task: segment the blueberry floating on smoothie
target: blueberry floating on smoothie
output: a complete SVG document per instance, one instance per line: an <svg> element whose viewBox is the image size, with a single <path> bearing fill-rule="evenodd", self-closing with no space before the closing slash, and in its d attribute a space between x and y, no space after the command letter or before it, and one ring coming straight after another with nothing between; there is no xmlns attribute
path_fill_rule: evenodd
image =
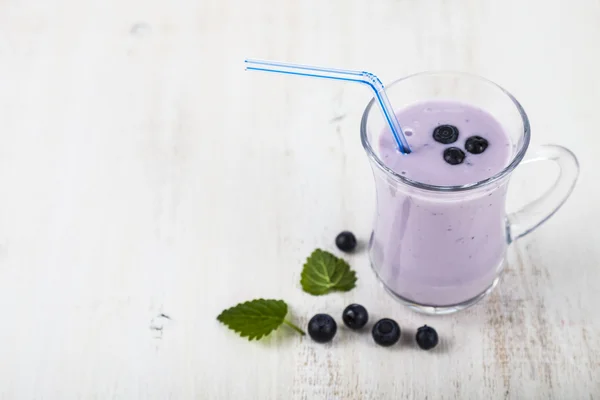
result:
<svg viewBox="0 0 600 400"><path fill-rule="evenodd" d="M459 136L459 132L458 128L452 125L440 125L435 128L433 132L433 136L434 140L440 143L445 144L450 144L456 142Z"/></svg>
<svg viewBox="0 0 600 400"><path fill-rule="evenodd" d="M378 321L373 327L372 331L372 335L374 340L377 344L382 346L387 347L391 346L398 342L401 335L401 331L399 326L393 319L385 318Z"/></svg>
<svg viewBox="0 0 600 400"><path fill-rule="evenodd" d="M465 149L469 152L473 154L480 154L484 152L487 148L489 144L485 138L476 135L468 138L465 143Z"/></svg>
<svg viewBox="0 0 600 400"><path fill-rule="evenodd" d="M356 238L352 232L344 231L337 235L335 240L336 246L342 251L346 252L350 252L354 250L357 246L357 242Z"/></svg>
<svg viewBox="0 0 600 400"><path fill-rule="evenodd" d="M325 343L331 341L335 335L337 330L337 325L334 319L330 315L326 314L317 314L311 318L308 324L308 332L313 340L319 343Z"/></svg>
<svg viewBox="0 0 600 400"><path fill-rule="evenodd" d="M456 165L460 164L464 161L465 157L465 153L460 149L456 147L450 147L445 150L443 154L443 157L446 162L452 165Z"/></svg>
<svg viewBox="0 0 600 400"><path fill-rule="evenodd" d="M345 308L342 315L342 319L344 323L347 327L351 329L356 330L360 329L364 327L368 321L368 313L366 309L362 305L356 304L352 304Z"/></svg>
<svg viewBox="0 0 600 400"><path fill-rule="evenodd" d="M425 325L417 329L416 340L419 347L424 350L429 350L433 348L437 345L439 341L437 333L434 328Z"/></svg>

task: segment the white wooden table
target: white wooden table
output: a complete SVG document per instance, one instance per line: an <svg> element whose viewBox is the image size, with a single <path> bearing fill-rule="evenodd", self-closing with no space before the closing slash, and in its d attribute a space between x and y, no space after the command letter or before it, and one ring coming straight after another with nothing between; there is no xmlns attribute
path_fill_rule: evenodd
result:
<svg viewBox="0 0 600 400"><path fill-rule="evenodd" d="M168 1L156 0L57 1L7 0L0 1L0 336L0 399L600 399L600 191L600 148L598 110L600 103L600 3L596 0L477 1L439 0ZM457 315L433 318L411 313L378 288L364 251L348 258L360 278L356 290L315 298L300 291L299 277L303 261L316 246L334 251L333 239L340 230L351 229L363 240L368 237L375 200L371 172L359 140L359 118L371 95L362 86L245 72L241 62L246 56L372 70L387 81L425 69L458 69L477 73L500 83L519 97L533 123L533 145L552 141L570 147L579 157L583 171L575 192L559 214L516 248L518 254L491 298ZM291 306L293 319L303 325L316 312L327 312L339 318L343 306L355 301L366 305L374 318L388 316L398 320L408 337L424 322L436 327L443 340L439 348L428 354L405 343L392 349L376 348L368 334L354 335L341 328L333 344L320 345L283 328L262 342L246 342L214 319L222 309L255 297L282 298ZM511 206L534 197L545 185L525 170L512 181Z"/></svg>

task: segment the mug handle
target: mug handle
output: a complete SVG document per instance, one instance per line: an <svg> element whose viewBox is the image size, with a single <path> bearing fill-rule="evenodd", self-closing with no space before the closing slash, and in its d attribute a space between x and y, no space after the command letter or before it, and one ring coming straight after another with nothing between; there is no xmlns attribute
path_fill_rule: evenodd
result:
<svg viewBox="0 0 600 400"><path fill-rule="evenodd" d="M522 164L541 161L554 161L559 167L560 171L556 180L553 184L543 195L512 214L508 215L508 242L510 243L526 235L534 230L551 217L565 202L573 190L579 174L579 165L576 156L568 149L564 147L556 145L543 145L534 149L527 154Z"/></svg>

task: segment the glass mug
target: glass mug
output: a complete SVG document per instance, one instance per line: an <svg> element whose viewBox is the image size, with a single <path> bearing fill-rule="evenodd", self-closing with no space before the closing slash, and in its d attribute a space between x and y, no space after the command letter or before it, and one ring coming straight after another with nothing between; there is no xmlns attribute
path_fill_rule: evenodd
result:
<svg viewBox="0 0 600 400"><path fill-rule="evenodd" d="M470 74L447 72L425 72L397 80L385 88L392 104L398 109L420 102L435 100L447 100L470 104L488 112L501 124L512 143L511 159L502 171L484 180L461 186L436 186L413 181L391 170L382 160L378 144L381 134L388 134L387 124L373 99L366 107L361 120L361 141L371 163L376 187L376 215L369 245L369 255L372 267L378 278L389 293L416 311L434 314L450 313L466 308L486 296L497 284L506 263L507 248L514 241L532 231L553 215L569 196L577 180L579 169L574 153L563 147L548 144L527 152L530 139L530 125L526 114L519 102L508 92L489 80ZM505 209L506 193L511 172L521 163L535 162L550 159L560 167L560 174L550 189L540 197L515 213L507 215Z"/></svg>

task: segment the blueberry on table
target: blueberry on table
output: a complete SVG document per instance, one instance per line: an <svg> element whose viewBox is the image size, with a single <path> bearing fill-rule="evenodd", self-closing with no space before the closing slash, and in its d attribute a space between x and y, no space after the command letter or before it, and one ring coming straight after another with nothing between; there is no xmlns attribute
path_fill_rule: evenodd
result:
<svg viewBox="0 0 600 400"><path fill-rule="evenodd" d="M398 342L401 335L401 331L399 326L393 319L385 318L380 320L373 326L372 333L373 338L376 343L382 346L387 347L391 346Z"/></svg>
<svg viewBox="0 0 600 400"><path fill-rule="evenodd" d="M326 314L317 314L311 318L308 324L308 332L313 340L319 343L325 343L331 341L335 335L337 330L337 325L334 319L330 315Z"/></svg>
<svg viewBox="0 0 600 400"><path fill-rule="evenodd" d="M342 315L342 319L344 323L347 327L351 329L356 330L360 329L364 327L368 321L368 313L366 309L362 305L356 304L351 304L345 308Z"/></svg>
<svg viewBox="0 0 600 400"><path fill-rule="evenodd" d="M459 132L458 128L452 125L441 125L436 127L433 132L433 136L434 140L440 143L445 144L450 144L456 142L459 136Z"/></svg>
<svg viewBox="0 0 600 400"><path fill-rule="evenodd" d="M480 136L472 136L467 139L465 143L465 149L469 152L473 154L480 154L484 152L487 148L489 144L486 139Z"/></svg>
<svg viewBox="0 0 600 400"><path fill-rule="evenodd" d="M352 232L344 231L337 235L335 240L336 246L342 251L346 252L350 252L354 250L357 246L357 242L356 238Z"/></svg>
<svg viewBox="0 0 600 400"><path fill-rule="evenodd" d="M424 350L429 350L435 347L439 343L438 335L435 329L429 326L425 325L417 329L416 340L419 347Z"/></svg>
<svg viewBox="0 0 600 400"><path fill-rule="evenodd" d="M455 165L461 164L464 161L465 157L465 153L460 149L456 147L450 147L445 150L443 154L443 158L448 164Z"/></svg>

